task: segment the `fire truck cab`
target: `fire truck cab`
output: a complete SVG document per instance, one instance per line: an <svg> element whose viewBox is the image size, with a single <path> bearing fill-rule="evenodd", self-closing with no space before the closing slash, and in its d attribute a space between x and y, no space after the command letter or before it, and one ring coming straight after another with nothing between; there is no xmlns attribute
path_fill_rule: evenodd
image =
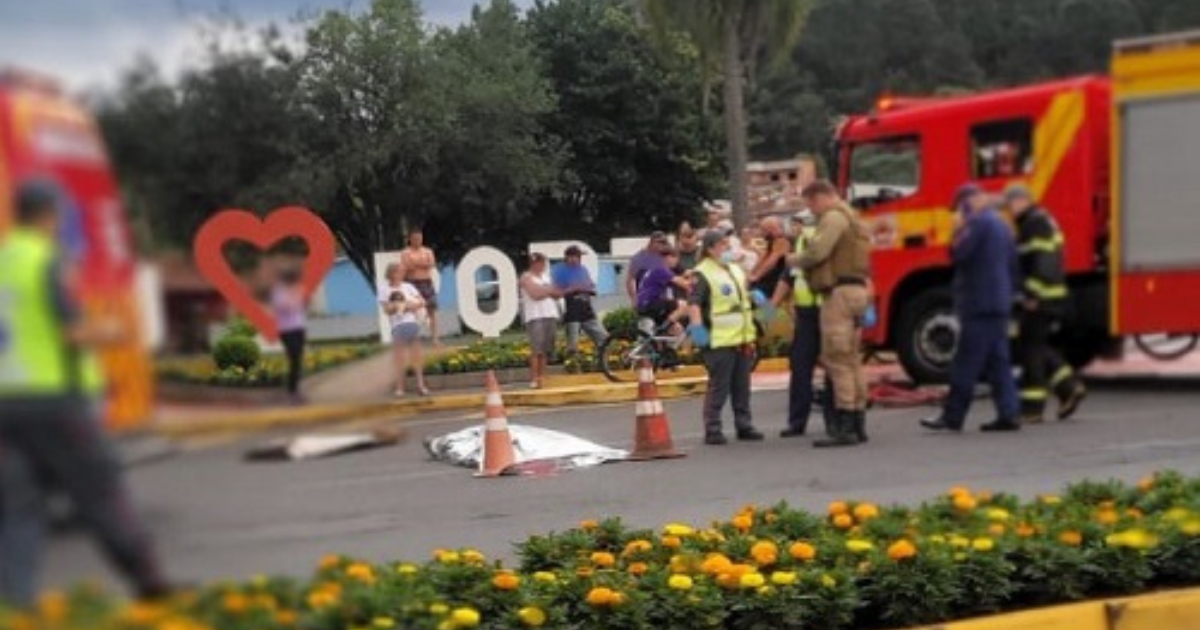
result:
<svg viewBox="0 0 1200 630"><path fill-rule="evenodd" d="M1110 182L1110 81L1102 76L1087 76L974 95L928 99L881 98L874 112L845 120L838 132L837 180L847 199L862 211L874 233L873 272L880 323L865 334L867 343L894 349L909 375L918 383L944 380L957 343L958 323L952 311L948 247L958 218L950 206L955 190L966 181L974 181L993 193L1014 182L1025 183L1056 218L1066 237L1066 261L1073 302L1066 331L1074 364L1085 364L1110 344L1107 292Z"/></svg>

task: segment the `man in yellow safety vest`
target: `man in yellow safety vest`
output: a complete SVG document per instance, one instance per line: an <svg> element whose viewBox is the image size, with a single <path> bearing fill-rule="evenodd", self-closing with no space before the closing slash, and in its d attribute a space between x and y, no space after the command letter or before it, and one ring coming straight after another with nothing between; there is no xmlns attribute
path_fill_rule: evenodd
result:
<svg viewBox="0 0 1200 630"><path fill-rule="evenodd" d="M95 402L103 389L99 371L88 347L118 342L123 332L112 322L82 319L68 288L56 243L63 192L50 181L34 180L20 185L15 205L16 225L0 242L0 599L22 607L31 605L36 597L38 564L44 541L43 480L67 492L83 522L95 532L113 563L134 585L140 598L157 598L169 591L143 525L135 516L118 464L98 418Z"/></svg>

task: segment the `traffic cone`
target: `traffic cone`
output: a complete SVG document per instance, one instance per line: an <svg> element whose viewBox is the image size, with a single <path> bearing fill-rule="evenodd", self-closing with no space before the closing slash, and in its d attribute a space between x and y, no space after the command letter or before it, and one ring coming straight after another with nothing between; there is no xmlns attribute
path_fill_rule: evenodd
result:
<svg viewBox="0 0 1200 630"><path fill-rule="evenodd" d="M674 448L670 432L669 421L658 395L654 372L648 359L643 359L639 372L639 396L636 405L636 430L634 450L629 459L635 461L685 457L684 453L678 452Z"/></svg>
<svg viewBox="0 0 1200 630"><path fill-rule="evenodd" d="M494 371L488 370L486 378L485 430L483 438L483 449L479 473L475 476L484 477L495 477L505 474L516 462L510 433L508 429L506 413L498 384Z"/></svg>

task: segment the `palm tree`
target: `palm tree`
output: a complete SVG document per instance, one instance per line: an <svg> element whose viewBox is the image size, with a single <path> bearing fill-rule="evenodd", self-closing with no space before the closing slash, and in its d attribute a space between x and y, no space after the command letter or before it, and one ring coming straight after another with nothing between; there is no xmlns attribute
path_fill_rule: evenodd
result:
<svg viewBox="0 0 1200 630"><path fill-rule="evenodd" d="M727 149L727 162L735 225L741 227L749 222L749 214L746 175L748 134L745 95L755 75L759 59L773 65L788 59L810 12L817 0L639 0L643 12L659 40L666 43L673 34L681 33L687 36L696 48L705 80L705 100L716 74L724 80L722 92Z"/></svg>

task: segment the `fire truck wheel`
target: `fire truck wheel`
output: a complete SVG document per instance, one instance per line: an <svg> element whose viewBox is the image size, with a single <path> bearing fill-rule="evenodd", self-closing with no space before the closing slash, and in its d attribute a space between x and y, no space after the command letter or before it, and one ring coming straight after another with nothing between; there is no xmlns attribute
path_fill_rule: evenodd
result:
<svg viewBox="0 0 1200 630"><path fill-rule="evenodd" d="M960 326L953 310L951 294L948 288L940 287L923 291L901 305L894 337L897 354L908 376L916 383L944 383L948 378L949 369L958 341Z"/></svg>

